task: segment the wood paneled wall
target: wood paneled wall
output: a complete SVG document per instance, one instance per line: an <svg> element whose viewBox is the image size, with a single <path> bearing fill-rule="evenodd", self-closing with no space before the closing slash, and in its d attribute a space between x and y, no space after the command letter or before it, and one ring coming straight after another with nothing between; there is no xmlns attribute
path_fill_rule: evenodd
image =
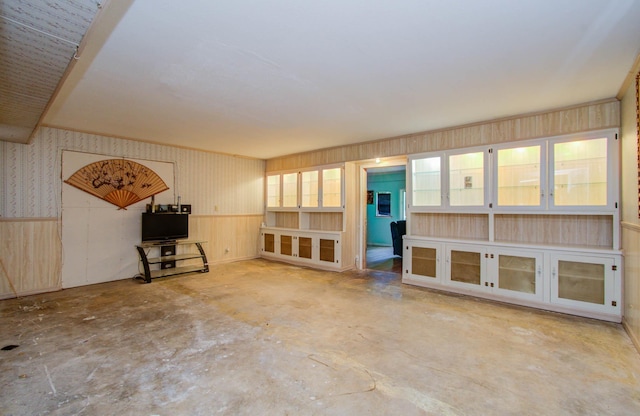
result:
<svg viewBox="0 0 640 416"><path fill-rule="evenodd" d="M58 219L52 219L0 220L0 299L56 290L61 289L61 270L62 248Z"/></svg>
<svg viewBox="0 0 640 416"><path fill-rule="evenodd" d="M190 239L208 241L203 245L210 265L213 264L259 257L260 239L259 233L260 225L263 220L263 215L223 215L219 216L190 216Z"/></svg>
<svg viewBox="0 0 640 416"><path fill-rule="evenodd" d="M309 219L309 230L334 231L342 231L344 226L343 223L343 213L339 212L312 212L302 215L308 215Z"/></svg>
<svg viewBox="0 0 640 416"><path fill-rule="evenodd" d="M547 112L524 115L403 136L298 154L267 160L266 172L301 168L335 163L373 159L377 157L387 157L499 143L560 135L602 129L620 127L620 108L618 100L612 99Z"/></svg>
<svg viewBox="0 0 640 416"><path fill-rule="evenodd" d="M60 238L59 221L55 219L2 219L0 225L0 299L52 291L61 289L61 263L63 246ZM210 265L259 257L259 228L263 219L263 215L221 215L219 216L190 216L190 239L205 240L204 248ZM137 257L137 253L132 245L131 256ZM132 276L121 276L124 280ZM211 268L211 273L215 273L215 268Z"/></svg>
<svg viewBox="0 0 640 416"><path fill-rule="evenodd" d="M613 216L609 215L554 215L496 214L494 218L495 226L495 241L529 244L537 244L571 246L583 246L613 249Z"/></svg>
<svg viewBox="0 0 640 416"><path fill-rule="evenodd" d="M640 248L640 225L622 222L622 242L624 249L624 312L623 323L632 340L640 353Z"/></svg>
<svg viewBox="0 0 640 416"><path fill-rule="evenodd" d="M488 240L489 236L489 222L487 214L458 214L436 213L417 213L412 216L410 223L410 234L413 235L423 236L427 235L431 237L440 238L452 238L465 239Z"/></svg>

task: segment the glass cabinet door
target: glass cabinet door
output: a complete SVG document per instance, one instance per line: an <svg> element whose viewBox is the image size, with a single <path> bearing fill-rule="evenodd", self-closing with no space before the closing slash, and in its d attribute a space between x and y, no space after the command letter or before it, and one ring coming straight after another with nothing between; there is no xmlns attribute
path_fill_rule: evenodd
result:
<svg viewBox="0 0 640 416"><path fill-rule="evenodd" d="M565 254L552 254L551 259L552 263L551 276L552 280L551 295L552 302L569 306L577 306L583 309L590 309L596 311L615 312L620 309L620 299L616 298L616 293L619 293L619 272L614 258L593 256L584 256Z"/></svg>
<svg viewBox="0 0 640 416"><path fill-rule="evenodd" d="M299 258L311 260L313 257L312 241L313 241L311 237L303 237L301 236L297 238L298 242L298 256Z"/></svg>
<svg viewBox="0 0 640 416"><path fill-rule="evenodd" d="M280 254L283 255L292 256L293 254L293 237L290 235L280 235Z"/></svg>
<svg viewBox="0 0 640 416"><path fill-rule="evenodd" d="M544 162L542 144L524 147L497 149L496 175L497 183L496 187L497 197L497 205L502 207L507 206L541 207L543 203L543 190L542 185L544 181L542 166Z"/></svg>
<svg viewBox="0 0 640 416"><path fill-rule="evenodd" d="M301 172L301 203L302 207L318 207L318 190L319 186L318 179L318 170L312 171Z"/></svg>
<svg viewBox="0 0 640 416"><path fill-rule="evenodd" d="M441 182L441 156L424 158L412 160L411 166L412 174L412 205L416 207L437 207L441 206L441 191L442 187Z"/></svg>
<svg viewBox="0 0 640 416"><path fill-rule="evenodd" d="M448 159L448 179L449 186L448 201L450 206L485 206L485 151L478 152L450 155Z"/></svg>
<svg viewBox="0 0 640 416"><path fill-rule="evenodd" d="M287 174L282 174L282 207L297 207L298 203L298 173L291 173Z"/></svg>
<svg viewBox="0 0 640 416"><path fill-rule="evenodd" d="M268 175L267 178L267 207L280 207L280 175Z"/></svg>
<svg viewBox="0 0 640 416"><path fill-rule="evenodd" d="M607 206L608 163L607 146L607 138L593 139L553 143L553 171L552 175L553 181L553 205L558 206Z"/></svg>
<svg viewBox="0 0 640 416"><path fill-rule="evenodd" d="M473 287L480 289L485 279L486 269L486 263L485 259L486 249L482 247L469 245L460 245L452 244L446 246L447 256L446 263L447 267L446 278L449 284L470 288Z"/></svg>
<svg viewBox="0 0 640 416"><path fill-rule="evenodd" d="M501 249L490 250L496 253L489 256L491 267L488 273L492 279L496 280L493 291L498 292L503 292L506 296L524 299L541 300L543 296L543 279L542 271L544 255L540 252L532 251L527 251L499 248Z"/></svg>
<svg viewBox="0 0 640 416"><path fill-rule="evenodd" d="M342 169L340 168L322 169L322 207L335 207L337 208L342 207L342 181L341 176Z"/></svg>
<svg viewBox="0 0 640 416"><path fill-rule="evenodd" d="M271 253L275 253L275 234L271 233L264 233L263 236L263 251Z"/></svg>
<svg viewBox="0 0 640 416"><path fill-rule="evenodd" d="M411 274L423 277L427 277L435 279L439 278L438 265L439 261L438 256L438 249L435 247L422 247L412 246L410 248L411 270Z"/></svg>
<svg viewBox="0 0 640 416"><path fill-rule="evenodd" d="M319 238L319 260L323 262L328 262L332 263L337 262L337 244L336 240L332 239L327 239Z"/></svg>

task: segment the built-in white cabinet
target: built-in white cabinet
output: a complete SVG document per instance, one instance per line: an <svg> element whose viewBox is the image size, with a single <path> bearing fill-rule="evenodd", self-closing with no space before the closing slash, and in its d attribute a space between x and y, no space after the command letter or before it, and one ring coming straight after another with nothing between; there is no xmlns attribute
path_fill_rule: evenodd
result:
<svg viewBox="0 0 640 416"><path fill-rule="evenodd" d="M265 220L261 230L261 256L292 263L333 270L344 270L355 267L354 243L344 244L345 234L352 237L347 241L353 241L355 231L349 225L350 216L346 214L347 171L350 172L348 182L351 190L356 177L354 163L321 166L297 171L271 172L265 176L266 195ZM348 265L343 264L344 258L349 258Z"/></svg>
<svg viewBox="0 0 640 416"><path fill-rule="evenodd" d="M297 264L313 266L324 269L341 270L342 266L341 258L342 254L342 242L343 232L315 232L269 228L262 228L261 233L261 253L263 257Z"/></svg>
<svg viewBox="0 0 640 416"><path fill-rule="evenodd" d="M419 211L426 212L441 210L478 210L482 208L497 208L511 210L579 211L583 209L606 210L616 210L619 183L616 169L618 165L617 133L614 129L599 132L526 141L477 148L436 152L410 156L408 177L410 192L409 207L415 212Z"/></svg>
<svg viewBox="0 0 640 416"><path fill-rule="evenodd" d="M344 208L343 168L339 166L330 166L311 170L291 172L273 173L266 176L266 210L297 209L303 208L314 209L340 209Z"/></svg>
<svg viewBox="0 0 640 416"><path fill-rule="evenodd" d="M592 250L591 254L585 256L584 251L560 251L547 247L512 247L495 244L481 244L447 240L435 240L419 237L405 236L403 255L403 283L411 284L456 292L550 310L570 313L613 321L619 321L621 312L621 277L618 267L621 261L621 255Z"/></svg>
<svg viewBox="0 0 640 416"><path fill-rule="evenodd" d="M576 135L497 146L491 148L494 170L495 208L557 211L579 211L587 209L598 211L609 211L617 209L617 201L619 182L616 174L618 163L617 134L614 130L580 135Z"/></svg>
<svg viewBox="0 0 640 416"><path fill-rule="evenodd" d="M404 241L403 262L403 282L525 305L619 322L621 318L621 273L622 257L619 228L619 144L617 130L611 129L570 135L410 155L408 168L407 234Z"/></svg>
<svg viewBox="0 0 640 416"><path fill-rule="evenodd" d="M426 154L411 157L410 163L409 186L411 190L409 205L415 210L427 211L448 209L452 208L461 210L483 208L488 207L489 196L487 187L489 151L487 148L473 150L442 152Z"/></svg>

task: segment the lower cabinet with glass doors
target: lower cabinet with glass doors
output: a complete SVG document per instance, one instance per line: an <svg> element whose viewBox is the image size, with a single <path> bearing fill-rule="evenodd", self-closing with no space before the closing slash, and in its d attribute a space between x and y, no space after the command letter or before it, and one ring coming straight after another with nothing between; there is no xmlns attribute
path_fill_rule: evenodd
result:
<svg viewBox="0 0 640 416"><path fill-rule="evenodd" d="M342 263L342 232L331 232L302 230L293 230L267 227L261 229L261 257L302 265L306 265L329 270L344 270Z"/></svg>
<svg viewBox="0 0 640 416"><path fill-rule="evenodd" d="M403 251L403 283L460 293L543 309L617 322L621 322L621 278L619 270L622 259L620 252L592 249L571 251L566 249L556 250L548 247L506 246L490 243L477 244L450 240L433 240L417 237L405 237Z"/></svg>

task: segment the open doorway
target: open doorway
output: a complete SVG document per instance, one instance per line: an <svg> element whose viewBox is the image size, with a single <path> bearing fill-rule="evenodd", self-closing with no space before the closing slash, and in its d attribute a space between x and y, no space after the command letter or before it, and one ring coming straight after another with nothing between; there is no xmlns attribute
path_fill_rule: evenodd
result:
<svg viewBox="0 0 640 416"><path fill-rule="evenodd" d="M362 243L363 249L363 268L402 274L402 249L401 236L406 228L406 161L402 164L392 164L388 163L382 166L375 165L363 167L364 171L361 175L361 189L366 190L366 199L362 212L363 219L362 223L363 231Z"/></svg>

